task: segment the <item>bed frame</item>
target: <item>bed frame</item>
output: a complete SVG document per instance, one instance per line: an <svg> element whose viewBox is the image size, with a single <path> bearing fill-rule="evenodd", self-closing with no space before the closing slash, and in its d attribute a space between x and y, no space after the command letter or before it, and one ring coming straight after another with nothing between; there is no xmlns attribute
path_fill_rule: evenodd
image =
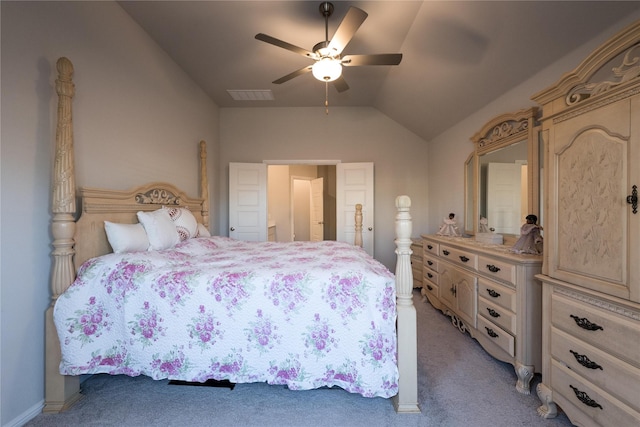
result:
<svg viewBox="0 0 640 427"><path fill-rule="evenodd" d="M104 220L123 223L137 223L137 211L152 211L168 205L188 207L200 223L209 226L209 212L208 185L206 169L206 142L200 141L200 198L192 198L171 184L155 182L127 191L82 188L76 195L74 166L72 114L72 99L75 93L72 62L63 57L57 60L58 77L56 81L56 89L58 96L58 114L54 168L51 228L53 239L51 286L52 302L46 313L45 337L46 345L45 386L45 399L44 412L59 412L70 407L81 398L79 376L64 376L59 373L61 354L58 337L53 321L53 307L57 299L75 279L77 269L85 260L111 252L104 229ZM397 196L396 201L397 214L395 220L397 261L395 274L396 280L399 384L399 393L392 399L397 413L420 413L417 398L417 366L416 313L412 297L413 281L410 261L412 224L409 211L411 202L408 196ZM362 215L361 206L356 206L356 235L354 244L362 245ZM76 221L76 196L80 199L81 215Z"/></svg>

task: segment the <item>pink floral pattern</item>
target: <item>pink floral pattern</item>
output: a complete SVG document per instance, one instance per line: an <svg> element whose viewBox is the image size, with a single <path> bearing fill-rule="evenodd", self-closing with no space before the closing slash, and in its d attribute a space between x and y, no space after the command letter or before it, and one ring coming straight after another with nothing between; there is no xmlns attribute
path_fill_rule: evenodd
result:
<svg viewBox="0 0 640 427"><path fill-rule="evenodd" d="M165 336L165 329L162 325L164 319L159 315L156 307L151 307L148 301L145 301L141 312L134 314L135 321L130 321L128 322L132 336L142 343L143 347L149 346L161 336Z"/></svg>
<svg viewBox="0 0 640 427"><path fill-rule="evenodd" d="M190 343L190 348L194 344L199 346L203 351L215 344L216 340L224 336L224 331L220 328L221 324L217 320L212 311L206 311L205 306L204 305L200 305L197 316L192 318L192 323L188 325L189 335L192 340Z"/></svg>
<svg viewBox="0 0 640 427"><path fill-rule="evenodd" d="M285 385L294 391L334 385L368 397L391 397L397 393L398 374L396 358L396 317L394 277L387 269L359 248L339 242L243 242L221 237L188 239L169 250L106 255L86 262L80 269L76 280L55 304L54 317L62 348L61 374L72 375L101 373L150 376L155 379L167 378L187 381L228 380L234 382L262 382Z"/></svg>

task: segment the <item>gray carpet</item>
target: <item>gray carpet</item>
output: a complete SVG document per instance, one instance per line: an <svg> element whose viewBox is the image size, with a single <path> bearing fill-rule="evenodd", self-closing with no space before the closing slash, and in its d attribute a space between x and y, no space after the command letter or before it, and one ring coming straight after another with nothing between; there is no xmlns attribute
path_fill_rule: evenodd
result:
<svg viewBox="0 0 640 427"><path fill-rule="evenodd" d="M165 381L154 381L146 377L94 375L83 383L84 398L68 411L58 414L41 414L25 425L30 427L81 426L359 426L367 427L382 426L510 427L521 426L572 426L564 414L548 421L537 416L536 408L540 405L534 389L540 377L534 379L532 394L528 396L517 393L515 389L516 376L511 365L493 359L467 334L460 333L443 314L424 302L416 291L414 295L418 318L418 362L420 414L395 414L391 401L380 398L365 398L336 388L305 391L291 391L282 386L270 386L263 383L237 384L234 389L170 385Z"/></svg>

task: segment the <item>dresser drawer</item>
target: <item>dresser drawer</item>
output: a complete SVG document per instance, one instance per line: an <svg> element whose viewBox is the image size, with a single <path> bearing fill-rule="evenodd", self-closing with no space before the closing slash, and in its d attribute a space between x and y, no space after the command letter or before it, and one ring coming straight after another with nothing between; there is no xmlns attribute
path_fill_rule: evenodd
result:
<svg viewBox="0 0 640 427"><path fill-rule="evenodd" d="M478 263L478 271L483 273L489 276L512 284L516 284L516 267L512 264L483 256L479 256Z"/></svg>
<svg viewBox="0 0 640 427"><path fill-rule="evenodd" d="M429 281L437 286L441 285L440 284L440 277L439 273L436 272L428 269L424 269L426 270L423 270L423 282Z"/></svg>
<svg viewBox="0 0 640 427"><path fill-rule="evenodd" d="M562 400L566 400L600 426L640 426L640 413L616 399L611 395L590 383L578 374L563 366L557 360L552 360L551 373L551 384L554 394L554 398L571 417L571 408L563 404Z"/></svg>
<svg viewBox="0 0 640 427"><path fill-rule="evenodd" d="M516 329L516 315L511 311L492 303L481 297L478 302L478 313L483 316L488 320L515 335Z"/></svg>
<svg viewBox="0 0 640 427"><path fill-rule="evenodd" d="M480 315L477 320L479 333L481 333L492 341L499 347L513 357L515 354L515 340L513 336L495 324L487 320Z"/></svg>
<svg viewBox="0 0 640 427"><path fill-rule="evenodd" d="M516 290L490 280L480 277L478 281L478 295L492 302L513 312L516 312L517 303L516 294Z"/></svg>
<svg viewBox="0 0 640 427"><path fill-rule="evenodd" d="M433 242L427 241L423 241L423 252L426 256L426 254L431 254L434 256L438 256L439 254L439 244Z"/></svg>
<svg viewBox="0 0 640 427"><path fill-rule="evenodd" d="M473 253L450 247L444 245L440 245L440 257L448 260L455 263L466 267L475 270L477 266L477 261L478 255L474 254Z"/></svg>
<svg viewBox="0 0 640 427"><path fill-rule="evenodd" d="M592 383L613 395L618 399L636 408L640 408L640 394L638 390L640 383L640 369L634 367L617 359L555 328L551 329L551 348L553 357L576 373L587 379Z"/></svg>
<svg viewBox="0 0 640 427"><path fill-rule="evenodd" d="M422 260L422 251L418 252L420 253L415 252L414 251L410 257L411 263L417 265L421 266L423 261Z"/></svg>
<svg viewBox="0 0 640 427"><path fill-rule="evenodd" d="M437 300L439 297L439 286L437 285L433 282L426 280L423 283L423 288L422 286L423 291L430 295L434 296Z"/></svg>
<svg viewBox="0 0 640 427"><path fill-rule="evenodd" d="M551 321L554 326L594 346L623 359L633 365L640 367L640 321L635 321L630 318L595 306L589 303L570 298L555 291L552 297L552 311ZM591 297L588 301L605 306L611 306L606 300L601 301ZM612 307L612 309L623 309L620 307Z"/></svg>
<svg viewBox="0 0 640 427"><path fill-rule="evenodd" d="M440 272L439 266L439 262L437 258L427 255L424 256L424 261L423 266L425 270L428 269L436 272Z"/></svg>

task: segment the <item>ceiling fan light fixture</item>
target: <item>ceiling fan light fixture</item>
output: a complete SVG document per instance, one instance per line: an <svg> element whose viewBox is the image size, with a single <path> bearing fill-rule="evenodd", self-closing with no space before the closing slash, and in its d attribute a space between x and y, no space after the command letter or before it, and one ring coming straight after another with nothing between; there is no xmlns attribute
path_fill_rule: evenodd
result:
<svg viewBox="0 0 640 427"><path fill-rule="evenodd" d="M316 79L325 82L329 82L333 81L337 79L341 76L342 70L342 66L340 60L329 57L324 57L314 63L312 67L312 73Z"/></svg>

